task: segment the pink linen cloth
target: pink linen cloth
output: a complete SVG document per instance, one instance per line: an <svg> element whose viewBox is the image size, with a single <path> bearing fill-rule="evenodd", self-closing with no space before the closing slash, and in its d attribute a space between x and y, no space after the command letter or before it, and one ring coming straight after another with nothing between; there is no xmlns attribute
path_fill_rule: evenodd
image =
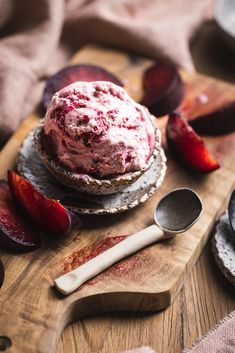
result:
<svg viewBox="0 0 235 353"><path fill-rule="evenodd" d="M22 120L32 111L40 100L45 78L50 75L66 64L69 59L79 48L84 43L93 42L116 46L154 58L164 56L189 70L193 70L193 65L189 49L189 41L195 33L200 24L211 17L213 0L97 0L42 0L38 1L26 0L0 0L0 138L0 142L4 142L17 127Z"/></svg>

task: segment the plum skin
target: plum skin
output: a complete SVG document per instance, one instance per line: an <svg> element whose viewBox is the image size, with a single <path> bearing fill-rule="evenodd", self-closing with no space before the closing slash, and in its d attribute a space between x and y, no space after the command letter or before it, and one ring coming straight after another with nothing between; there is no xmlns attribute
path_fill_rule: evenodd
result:
<svg viewBox="0 0 235 353"><path fill-rule="evenodd" d="M59 201L51 199L45 196L35 189L31 183L26 179L22 177L16 173L12 171L8 171L8 182L13 196L16 201L22 208L39 227L46 233L58 236L64 235L68 233L71 227L71 218L70 214L67 210Z"/></svg>
<svg viewBox="0 0 235 353"><path fill-rule="evenodd" d="M166 131L168 146L172 153L182 164L187 165L191 169L199 173L208 173L214 171L220 167L218 163L206 147L204 141L189 125L186 119L184 119L181 113L175 111L169 115Z"/></svg>
<svg viewBox="0 0 235 353"><path fill-rule="evenodd" d="M16 206L17 206L11 194L11 192L7 183L5 180L1 180L0 183L0 223L0 241L2 245L15 252L28 251L32 250L37 249L41 246L41 238L37 231L35 230L35 226L27 219L20 212Z"/></svg>

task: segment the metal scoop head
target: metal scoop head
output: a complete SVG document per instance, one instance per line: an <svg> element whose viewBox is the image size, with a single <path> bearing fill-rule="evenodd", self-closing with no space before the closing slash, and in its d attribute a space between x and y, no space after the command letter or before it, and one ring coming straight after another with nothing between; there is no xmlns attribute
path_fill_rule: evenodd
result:
<svg viewBox="0 0 235 353"><path fill-rule="evenodd" d="M182 188L174 190L163 197L158 204L154 213L154 219L157 225L164 231L172 234L185 232L189 228L197 221L202 211L202 203L199 197L193 190L186 188Z"/></svg>

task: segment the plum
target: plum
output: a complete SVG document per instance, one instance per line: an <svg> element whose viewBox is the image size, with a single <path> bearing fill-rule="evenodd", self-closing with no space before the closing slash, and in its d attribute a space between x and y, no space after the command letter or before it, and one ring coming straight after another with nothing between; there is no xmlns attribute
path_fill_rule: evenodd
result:
<svg viewBox="0 0 235 353"><path fill-rule="evenodd" d="M41 240L40 236L35 229L28 219L22 216L13 198L7 182L3 180L0 180L0 243L2 244L11 250L16 251L28 251L33 250L39 248L41 244Z"/></svg>
<svg viewBox="0 0 235 353"><path fill-rule="evenodd" d="M48 80L44 89L42 100L43 108L47 109L53 95L58 91L70 84L77 81L84 81L88 82L95 81L108 81L120 86L123 86L122 82L113 74L102 68L94 65L86 64L76 64L78 65L69 66L64 68L58 72L50 78Z"/></svg>
<svg viewBox="0 0 235 353"><path fill-rule="evenodd" d="M232 228L235 234L235 189L232 193L231 197L230 198L228 208L229 220Z"/></svg>
<svg viewBox="0 0 235 353"><path fill-rule="evenodd" d="M72 218L77 220L77 225L81 224L80 223L78 218L70 213L59 201L46 197L33 187L33 185L27 180L16 173L12 171L8 171L8 180L9 186L13 196L17 202L28 215L39 225L41 229L47 233L54 234L58 236L67 234L71 228Z"/></svg>
<svg viewBox="0 0 235 353"><path fill-rule="evenodd" d="M0 287L1 287L4 281L4 277L5 273L3 265L0 259Z"/></svg>
<svg viewBox="0 0 235 353"><path fill-rule="evenodd" d="M176 67L172 64L168 62L163 61L159 61L145 71L143 77L143 86L144 92L143 96L141 100L141 104L145 105L153 115L155 115L158 117L168 114L177 108L181 102L183 98L184 94L183 84L180 76L178 72Z"/></svg>
<svg viewBox="0 0 235 353"><path fill-rule="evenodd" d="M176 158L191 169L200 173L208 173L214 171L220 167L216 160L208 150L204 143L204 140L199 136L196 133L189 125L187 121L180 112L172 112L169 116L166 129L166 133L168 145L169 149Z"/></svg>
<svg viewBox="0 0 235 353"><path fill-rule="evenodd" d="M232 103L227 104L220 108L213 111L194 118L194 119L190 120L189 118L189 123L191 126L197 133L205 135L217 135L226 134L235 131L235 102L230 102Z"/></svg>

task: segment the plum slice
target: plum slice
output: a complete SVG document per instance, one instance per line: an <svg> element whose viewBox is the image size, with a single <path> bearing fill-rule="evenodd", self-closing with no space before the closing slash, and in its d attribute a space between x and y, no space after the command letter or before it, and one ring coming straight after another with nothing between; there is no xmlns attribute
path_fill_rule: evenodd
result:
<svg viewBox="0 0 235 353"><path fill-rule="evenodd" d="M208 150L205 145L203 139L199 136L196 133L189 125L186 119L178 112L172 112L169 116L166 129L166 133L169 150L171 151L176 158L191 169L200 173L208 173L214 171L220 167L216 160Z"/></svg>
<svg viewBox="0 0 235 353"><path fill-rule="evenodd" d="M52 97L56 92L70 84L77 81L84 81L88 82L95 81L108 81L120 86L123 86L122 82L113 74L102 68L94 65L82 64L70 66L64 68L48 79L43 93L42 102L45 109L47 109Z"/></svg>
<svg viewBox="0 0 235 353"><path fill-rule="evenodd" d="M0 261L0 287L1 287L4 281L5 272L4 269L1 259Z"/></svg>
<svg viewBox="0 0 235 353"><path fill-rule="evenodd" d="M232 193L231 197L230 198L228 208L229 220L232 228L235 234L235 189Z"/></svg>
<svg viewBox="0 0 235 353"><path fill-rule="evenodd" d="M76 216L71 214L59 201L46 197L33 187L33 185L27 180L16 173L12 171L8 171L8 182L13 196L18 203L27 214L38 224L41 229L47 233L54 234L59 236L68 233L71 227L72 222ZM77 221L77 225L81 222Z"/></svg>
<svg viewBox="0 0 235 353"><path fill-rule="evenodd" d="M207 135L217 135L226 134L235 131L235 102L232 102L214 111L204 114L193 119L188 122L196 132L200 134Z"/></svg>
<svg viewBox="0 0 235 353"><path fill-rule="evenodd" d="M30 222L24 218L17 208L17 206L13 198L7 182L3 180L0 180L0 242L5 246L11 250L16 251L28 251L36 249L40 247L41 243L41 239L39 234L35 230Z"/></svg>
<svg viewBox="0 0 235 353"><path fill-rule="evenodd" d="M141 100L141 104L145 105L153 115L155 115L158 117L168 114L177 108L181 102L183 98L184 93L183 84L180 76L178 72L176 67L172 64L168 62L159 61L145 71L143 77L143 86L144 92L143 96Z"/></svg>

